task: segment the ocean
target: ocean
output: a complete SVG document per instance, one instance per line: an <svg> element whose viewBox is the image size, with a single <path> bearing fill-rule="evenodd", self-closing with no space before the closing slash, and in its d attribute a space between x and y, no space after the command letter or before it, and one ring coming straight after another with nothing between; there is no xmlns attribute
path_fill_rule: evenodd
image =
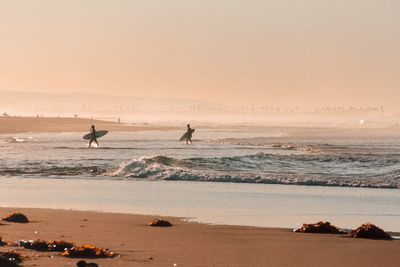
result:
<svg viewBox="0 0 400 267"><path fill-rule="evenodd" d="M175 131L112 132L99 140L100 148L88 149L82 133L30 133L7 135L0 135L0 189L3 206L57 208L179 216L194 221L209 223L294 228L305 222L328 220L347 229L372 221L387 230L400 232L400 128L330 127L271 127L249 126L198 127L193 136L193 145L186 145L177 141L184 130Z"/></svg>

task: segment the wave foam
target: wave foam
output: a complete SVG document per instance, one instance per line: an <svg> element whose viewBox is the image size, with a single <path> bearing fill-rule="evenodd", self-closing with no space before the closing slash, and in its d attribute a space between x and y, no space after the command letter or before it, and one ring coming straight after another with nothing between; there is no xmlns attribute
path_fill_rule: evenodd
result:
<svg viewBox="0 0 400 267"><path fill-rule="evenodd" d="M283 174L260 173L229 171L225 170L219 171L208 169L198 169L192 168L190 163L198 159L179 160L163 156L156 156L154 157L144 157L123 163L114 171L104 174L115 177L138 178L153 180L171 180L194 181L220 182L243 183L283 184L302 185L335 186L381 188L400 188L400 170L392 172L381 177L363 178L346 177L344 176L338 177L315 175ZM245 157L255 157L262 158L271 157L271 155L263 153L256 154ZM242 157L230 158L230 160L243 160L243 156ZM339 158L339 160L348 160L352 161L355 159L349 158ZM223 157L218 160L224 160ZM217 159L209 159L214 161Z"/></svg>

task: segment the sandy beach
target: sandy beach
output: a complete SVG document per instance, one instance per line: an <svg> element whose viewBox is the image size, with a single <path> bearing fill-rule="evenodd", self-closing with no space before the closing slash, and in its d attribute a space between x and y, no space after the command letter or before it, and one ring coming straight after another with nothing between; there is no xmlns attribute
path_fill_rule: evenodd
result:
<svg viewBox="0 0 400 267"><path fill-rule="evenodd" d="M27 224L23 224L4 222L0 227L0 232L4 240L9 241L42 239L47 240L64 240L81 244L90 244L108 249L121 255L112 259L93 259L88 261L96 262L101 266L400 266L400 241L383 241L360 239L353 239L332 235L310 234L293 233L291 229L281 229L199 224L185 222L180 218L162 217L172 223L174 227L160 228L147 226L147 223L159 216L150 216L94 212L44 209L1 208L0 212L2 216L12 212L18 211L27 215L31 222ZM62 257L60 253L31 251L21 248L0 247L1 251L15 249L28 257L24 262L24 266L74 266L79 259L73 259Z"/></svg>
<svg viewBox="0 0 400 267"><path fill-rule="evenodd" d="M0 117L0 134L10 134L30 132L89 132L90 125L96 125L97 130L104 129L111 131L120 132L131 131L154 130L167 130L170 128L164 127L160 127L137 125L138 126L102 120L96 120L80 118L58 118L14 117Z"/></svg>

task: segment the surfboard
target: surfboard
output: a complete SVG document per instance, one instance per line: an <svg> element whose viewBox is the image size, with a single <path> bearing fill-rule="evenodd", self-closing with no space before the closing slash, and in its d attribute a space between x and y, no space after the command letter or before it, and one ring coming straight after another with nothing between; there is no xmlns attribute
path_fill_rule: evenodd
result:
<svg viewBox="0 0 400 267"><path fill-rule="evenodd" d="M98 138L102 137L108 133L108 131L103 130L101 131L96 131L96 138ZM83 139L87 140L90 140L92 137L92 133L89 133L85 135L84 134Z"/></svg>
<svg viewBox="0 0 400 267"><path fill-rule="evenodd" d="M187 131L186 133L184 133L182 137L181 137L179 141L182 141L186 139L188 135ZM193 133L195 130L196 129L192 129L191 133Z"/></svg>

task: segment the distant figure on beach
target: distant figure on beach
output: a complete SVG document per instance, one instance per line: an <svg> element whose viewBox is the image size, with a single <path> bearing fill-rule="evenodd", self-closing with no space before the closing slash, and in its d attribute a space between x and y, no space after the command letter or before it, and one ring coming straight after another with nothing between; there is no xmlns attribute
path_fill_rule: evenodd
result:
<svg viewBox="0 0 400 267"><path fill-rule="evenodd" d="M187 124L187 130L184 134L180 139L180 141L181 141L185 140L186 144L192 144L192 139L191 141L192 135L192 134L195 130L190 127L190 124Z"/></svg>
<svg viewBox="0 0 400 267"><path fill-rule="evenodd" d="M92 125L90 130L91 134L91 138L89 142L89 148L91 147L92 143L93 142L94 142L98 145L96 146L99 146L99 144L97 140L95 127L96 126Z"/></svg>

